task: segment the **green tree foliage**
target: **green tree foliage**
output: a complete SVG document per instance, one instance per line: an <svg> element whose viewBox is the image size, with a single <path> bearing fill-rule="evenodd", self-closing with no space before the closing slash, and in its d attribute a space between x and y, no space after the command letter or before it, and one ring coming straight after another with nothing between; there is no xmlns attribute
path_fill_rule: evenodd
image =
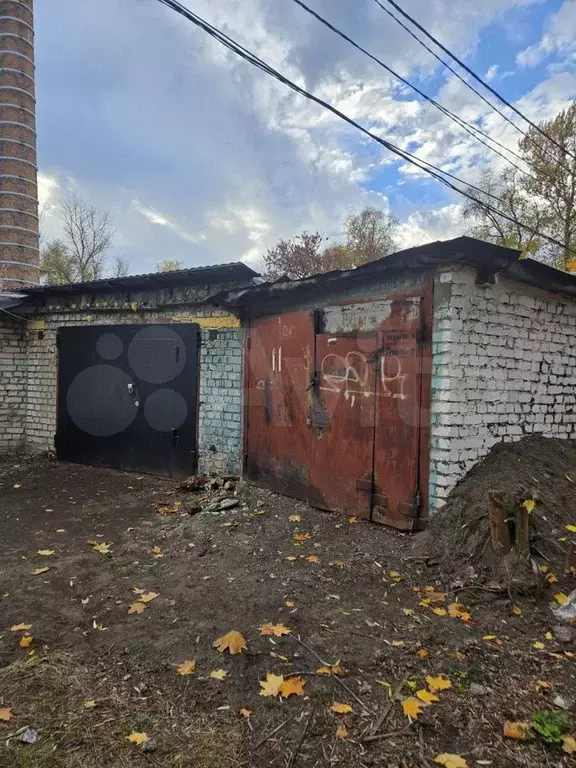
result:
<svg viewBox="0 0 576 768"><path fill-rule="evenodd" d="M156 264L156 272L169 272L181 270L184 266L182 261L177 260L173 259L168 259Z"/></svg>

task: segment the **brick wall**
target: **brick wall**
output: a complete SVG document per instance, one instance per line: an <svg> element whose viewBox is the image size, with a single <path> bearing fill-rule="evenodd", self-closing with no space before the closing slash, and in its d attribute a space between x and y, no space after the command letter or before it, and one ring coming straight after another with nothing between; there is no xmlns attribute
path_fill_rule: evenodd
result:
<svg viewBox="0 0 576 768"><path fill-rule="evenodd" d="M14 319L4 312L0 312L0 451L9 451L23 447L24 441L24 426L26 403L26 380L27 376L26 345L26 337L25 322Z"/></svg>
<svg viewBox="0 0 576 768"><path fill-rule="evenodd" d="M459 266L440 272L435 279L435 305L434 309L430 494L432 511L440 506L459 478L484 456L496 442L519 440L523 435L535 432L563 438L576 436L576 300L501 279L494 285L477 286L475 270Z"/></svg>
<svg viewBox="0 0 576 768"><path fill-rule="evenodd" d="M243 332L236 318L228 313L201 302L208 289L192 293L189 289L185 298L172 291L170 297L161 297L157 291L142 294L78 297L66 301L53 300L37 311L29 322L27 353L27 405L24 429L26 447L40 452L53 449L56 426L57 386L57 330L65 326L197 322L201 328L199 399L199 469L203 472L223 472L236 475L241 471L242 451L242 364Z"/></svg>

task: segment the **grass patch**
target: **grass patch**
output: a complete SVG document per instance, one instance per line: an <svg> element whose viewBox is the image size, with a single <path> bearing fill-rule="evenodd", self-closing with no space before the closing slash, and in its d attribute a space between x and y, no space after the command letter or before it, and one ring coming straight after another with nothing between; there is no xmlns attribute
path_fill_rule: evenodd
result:
<svg viewBox="0 0 576 768"><path fill-rule="evenodd" d="M159 690L155 683L149 695L140 696L118 681L111 680L109 673L115 671L86 667L72 654L54 654L42 658L17 661L0 670L0 693L2 706L12 707L13 719L0 725L0 767L5 768L137 768L151 765L175 768L230 768L240 762L242 739L240 725L231 718L230 722L217 722L204 713L189 709L168 692ZM129 744L126 738L133 731L145 731L156 741L156 749L146 754L138 747ZM27 745L18 741L18 733L27 727L37 730L39 737L37 745ZM88 699L97 700L97 708L86 709L83 702Z"/></svg>
<svg viewBox="0 0 576 768"><path fill-rule="evenodd" d="M557 710L549 710L545 709L536 711L530 724L532 729L538 734L542 741L548 744L553 745L561 743L563 734L569 729L569 719L568 715L565 711Z"/></svg>

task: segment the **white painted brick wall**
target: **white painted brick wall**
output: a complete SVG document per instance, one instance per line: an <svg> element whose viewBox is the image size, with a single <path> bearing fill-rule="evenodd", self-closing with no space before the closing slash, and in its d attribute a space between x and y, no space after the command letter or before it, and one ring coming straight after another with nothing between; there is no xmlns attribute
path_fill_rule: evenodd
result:
<svg viewBox="0 0 576 768"><path fill-rule="evenodd" d="M493 285L477 286L475 270L464 267L453 267L438 275L435 282L435 306L433 330L433 362L431 424L430 511L440 506L460 478L498 442L515 440L535 432L550 436L565 438L576 436L576 300L502 279Z"/></svg>
<svg viewBox="0 0 576 768"><path fill-rule="evenodd" d="M0 451L9 451L21 448L24 444L24 427L26 403L26 396L27 364L25 352L26 346L26 339L25 322L12 318L6 312L0 312Z"/></svg>

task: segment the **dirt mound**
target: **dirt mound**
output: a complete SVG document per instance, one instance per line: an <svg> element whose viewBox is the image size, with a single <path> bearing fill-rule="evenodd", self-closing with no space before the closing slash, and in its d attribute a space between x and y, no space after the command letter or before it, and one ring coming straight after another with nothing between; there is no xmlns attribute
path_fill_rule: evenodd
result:
<svg viewBox="0 0 576 768"><path fill-rule="evenodd" d="M566 524L576 523L576 441L547 438L538 435L524 438L518 442L497 444L481 462L474 466L452 491L445 504L431 521L425 533L420 535L414 545L417 552L435 561L446 576L457 577L464 583L468 581L483 582L490 581L500 585L533 588L539 580L536 563L547 565L558 578L562 577L570 534L566 530ZM490 508L495 498L506 513L506 523L514 545L514 515L526 500L534 500L535 506L529 514L530 558L518 557L513 545L510 554L503 557L495 553L491 543Z"/></svg>

